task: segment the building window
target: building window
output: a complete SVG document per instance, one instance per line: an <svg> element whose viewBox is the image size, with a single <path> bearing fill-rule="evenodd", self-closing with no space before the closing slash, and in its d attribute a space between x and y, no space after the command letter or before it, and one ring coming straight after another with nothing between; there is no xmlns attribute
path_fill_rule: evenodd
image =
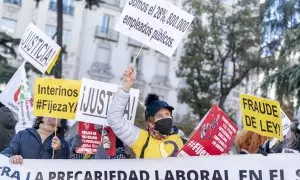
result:
<svg viewBox="0 0 300 180"><path fill-rule="evenodd" d="M17 22L16 20L9 19L5 18L1 18L3 19L0 19L0 27L2 32L6 32L6 33L10 34L14 33L16 28Z"/></svg>
<svg viewBox="0 0 300 180"><path fill-rule="evenodd" d="M115 19L111 16L107 15L103 15L101 24L100 28L101 26L101 32L106 33L110 32L108 31L112 29L113 29L113 19Z"/></svg>
<svg viewBox="0 0 300 180"><path fill-rule="evenodd" d="M105 48L101 47L97 49L96 54L96 61L104 64L109 64L111 55L111 50L109 48Z"/></svg>
<svg viewBox="0 0 300 180"><path fill-rule="evenodd" d="M104 39L118 42L118 32L115 31L113 25L114 27L114 17L109 15L104 14L101 19L101 23L96 28L96 32L95 36Z"/></svg>
<svg viewBox="0 0 300 180"><path fill-rule="evenodd" d="M4 3L9 4L20 6L21 6L21 2L23 1L19 0L4 0Z"/></svg>
<svg viewBox="0 0 300 180"><path fill-rule="evenodd" d="M63 0L63 12L64 14L73 16L74 14L74 0ZM57 0L50 0L50 3L49 8L51 11L55 11L56 13L57 9Z"/></svg>
<svg viewBox="0 0 300 180"><path fill-rule="evenodd" d="M67 46L70 42L71 31L69 30L64 29L63 32L63 45ZM50 25L46 25L46 33L50 38L54 38L52 37L56 34L56 30L57 30L55 26ZM56 40L56 37L58 36L55 36L54 40Z"/></svg>
<svg viewBox="0 0 300 180"><path fill-rule="evenodd" d="M157 64L157 69L156 67L157 71L157 75L164 76L162 77L167 77L168 75L168 63L167 61L159 60Z"/></svg>
<svg viewBox="0 0 300 180"><path fill-rule="evenodd" d="M140 60L140 58L139 56L136 60L136 62L135 66L138 72L139 71L141 70ZM136 56L132 55L130 61L130 63L133 63L135 57Z"/></svg>

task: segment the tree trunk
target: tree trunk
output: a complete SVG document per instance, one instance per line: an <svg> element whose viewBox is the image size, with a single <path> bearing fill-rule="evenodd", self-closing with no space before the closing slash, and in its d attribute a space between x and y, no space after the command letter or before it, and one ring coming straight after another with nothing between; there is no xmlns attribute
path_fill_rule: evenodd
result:
<svg viewBox="0 0 300 180"><path fill-rule="evenodd" d="M63 0L57 0L57 44L62 47L63 47ZM56 63L54 70L54 74L55 78L61 78L62 76L62 62L61 53L60 53L59 57Z"/></svg>
<svg viewBox="0 0 300 180"><path fill-rule="evenodd" d="M219 102L219 108L220 108L224 111L225 111L224 106L224 105L227 95L221 95Z"/></svg>

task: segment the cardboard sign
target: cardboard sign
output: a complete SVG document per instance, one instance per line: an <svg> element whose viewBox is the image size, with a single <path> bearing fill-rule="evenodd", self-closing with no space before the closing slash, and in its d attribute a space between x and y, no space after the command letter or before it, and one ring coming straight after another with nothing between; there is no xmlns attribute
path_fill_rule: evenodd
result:
<svg viewBox="0 0 300 180"><path fill-rule="evenodd" d="M107 126L108 126L107 119L107 114L114 94L120 86L112 84L86 79L82 79L82 81L79 99L78 107L76 113L76 119L85 122ZM139 90L135 89L130 89L130 95L129 102L126 107L124 115L125 119L134 123L138 101L139 94Z"/></svg>
<svg viewBox="0 0 300 180"><path fill-rule="evenodd" d="M290 119L288 117L281 108L281 118L283 131L283 135L284 137L289 133L291 125L292 125L292 123Z"/></svg>
<svg viewBox="0 0 300 180"><path fill-rule="evenodd" d="M99 145L102 144L103 147L106 151L109 156L115 156L116 154L116 137L111 128L107 127L106 126L103 130L103 126L84 122L79 122L78 125L78 134L81 138L83 143L80 147L76 148L76 153L85 154L95 154ZM103 135L102 137L102 133L103 131Z"/></svg>
<svg viewBox="0 0 300 180"><path fill-rule="evenodd" d="M125 7L117 24L115 30L140 42L170 57L171 57L184 35L187 31L192 22L194 17L186 12L178 8L172 4L166 1L158 0L129 0L125 5Z"/></svg>
<svg viewBox="0 0 300 180"><path fill-rule="evenodd" d="M41 30L33 24L31 22L23 35L18 48L19 53L23 56L25 60L29 62L40 71L40 72L45 73L53 61L56 61L57 58L61 48Z"/></svg>
<svg viewBox="0 0 300 180"><path fill-rule="evenodd" d="M283 133L280 110L280 105L278 101L274 101L249 95L244 94L240 94L240 102L242 114L244 129L250 131L257 133L263 136L277 138L278 140L282 140L283 138Z"/></svg>
<svg viewBox="0 0 300 180"><path fill-rule="evenodd" d="M179 152L177 156L179 157L196 156L218 155L228 153L230 149L238 129L234 123L231 120L217 105L213 105L212 107L196 128L193 134L184 146Z"/></svg>
<svg viewBox="0 0 300 180"><path fill-rule="evenodd" d="M34 116L43 116L56 118L69 119L75 119L75 114L78 102L80 90L81 82L77 80L52 79L52 78L37 78L35 82L35 86L34 93L35 96L34 101Z"/></svg>

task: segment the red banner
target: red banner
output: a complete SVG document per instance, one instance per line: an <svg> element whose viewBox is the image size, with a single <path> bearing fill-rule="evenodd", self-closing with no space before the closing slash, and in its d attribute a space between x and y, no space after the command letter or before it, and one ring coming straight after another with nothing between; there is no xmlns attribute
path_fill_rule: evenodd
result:
<svg viewBox="0 0 300 180"><path fill-rule="evenodd" d="M82 146L81 146L76 149L76 153L85 154L95 154L99 145L101 144L103 137L103 143L102 145L110 157L111 156L115 156L116 154L116 137L111 128L107 127L106 126L103 130L103 126L89 123L82 122L78 122L78 134L81 138L83 143ZM102 137L102 133L103 131L103 135Z"/></svg>
<svg viewBox="0 0 300 180"><path fill-rule="evenodd" d="M194 156L217 155L228 153L230 149L238 129L234 123L231 120L217 105L213 105L211 109L201 121L194 131L193 135L190 138L178 154L179 157Z"/></svg>

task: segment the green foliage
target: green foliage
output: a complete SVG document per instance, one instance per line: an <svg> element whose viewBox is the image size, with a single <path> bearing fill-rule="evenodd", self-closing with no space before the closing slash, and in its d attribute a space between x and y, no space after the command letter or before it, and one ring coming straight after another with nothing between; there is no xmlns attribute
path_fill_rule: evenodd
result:
<svg viewBox="0 0 300 180"><path fill-rule="evenodd" d="M270 59L260 59L259 42L259 0L240 0L230 8L224 5L222 1L218 0L204 1L192 0L187 4L193 9L190 11L194 12L195 18L191 28L187 43L185 45L185 55L182 57L178 67L177 76L186 80L186 87L180 90L178 98L181 102L186 103L193 109L193 112L201 117L207 112L213 103L218 103L220 108L224 109L224 105L226 98L233 88L241 84L245 77L249 76L252 70L262 69L264 70L273 67L274 63L269 62Z"/></svg>

